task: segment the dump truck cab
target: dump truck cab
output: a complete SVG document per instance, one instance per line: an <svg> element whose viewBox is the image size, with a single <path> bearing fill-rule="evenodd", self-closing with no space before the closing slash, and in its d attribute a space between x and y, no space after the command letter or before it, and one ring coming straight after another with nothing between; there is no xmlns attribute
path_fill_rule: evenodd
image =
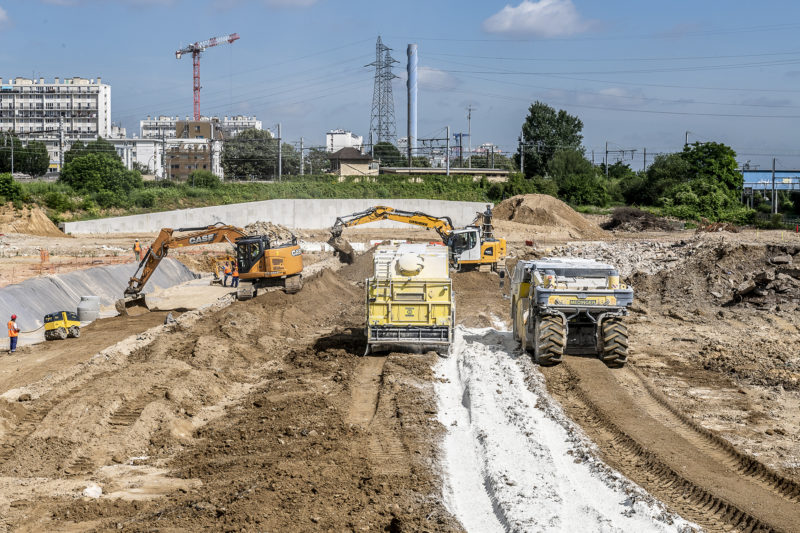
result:
<svg viewBox="0 0 800 533"><path fill-rule="evenodd" d="M539 364L556 364L561 361L563 354L596 354L609 366L616 367L623 366L627 359L627 329L622 321L633 301L633 289L620 282L619 272L613 266L591 260L564 258L548 258L534 261L518 261L511 280L513 335L534 357Z"/></svg>
<svg viewBox="0 0 800 533"><path fill-rule="evenodd" d="M44 320L45 340L62 340L68 337L76 338L80 336L80 321L76 313L68 311L59 311L45 315Z"/></svg>
<svg viewBox="0 0 800 533"><path fill-rule="evenodd" d="M432 244L404 244L378 246L374 254L374 272L372 277L366 280L366 319L367 353L383 349L435 350L440 353L448 353L453 339L453 329L455 322L455 307L452 289L452 281L449 275L448 250L447 246Z"/></svg>

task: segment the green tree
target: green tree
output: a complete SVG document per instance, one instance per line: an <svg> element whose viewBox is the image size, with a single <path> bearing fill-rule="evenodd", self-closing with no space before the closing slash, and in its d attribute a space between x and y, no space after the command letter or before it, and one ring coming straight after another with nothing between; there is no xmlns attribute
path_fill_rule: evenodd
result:
<svg viewBox="0 0 800 533"><path fill-rule="evenodd" d="M241 132L233 138L229 139L224 142L222 153L222 161L223 171L226 179L244 180L257 179L269 179L277 174L277 142L269 131L263 130L249 129Z"/></svg>
<svg viewBox="0 0 800 533"><path fill-rule="evenodd" d="M0 197L3 202L11 201L13 202L22 200L23 196L23 189L20 183L15 181L10 173L2 173L0 176Z"/></svg>
<svg viewBox="0 0 800 533"><path fill-rule="evenodd" d="M577 117L569 114L563 110L558 111L544 103L537 101L530 106L528 115L522 126L522 132L524 145L524 167L522 171L526 177L539 176L544 176L548 168L549 163L555 153L560 150L565 149L581 150L583 122ZM515 164L519 166L521 153L519 149L515 157Z"/></svg>
<svg viewBox="0 0 800 533"><path fill-rule="evenodd" d="M668 195L668 191L689 179L689 165L680 153L669 154L656 156L654 161L648 168L646 172L642 172L620 183L620 189L625 203L629 205L663 205L664 201Z"/></svg>
<svg viewBox="0 0 800 533"><path fill-rule="evenodd" d="M494 168L507 170L513 172L517 170L517 167L513 159L502 154L496 153L494 155ZM492 167L492 158L491 154L472 155L471 159L472 168L488 168Z"/></svg>
<svg viewBox="0 0 800 533"><path fill-rule="evenodd" d="M293 145L283 142L281 151L282 173L284 175L299 175L300 169L300 153Z"/></svg>
<svg viewBox="0 0 800 533"><path fill-rule="evenodd" d="M558 150L550 160L548 167L549 174L557 185L559 197L568 202L577 205L587 205L606 206L609 201L608 185L603 177L599 176L597 170L583 155L581 151L572 149Z"/></svg>
<svg viewBox="0 0 800 533"><path fill-rule="evenodd" d="M393 144L384 141L376 144L373 148L373 158L380 161L381 166L390 167L404 166L407 165L407 161L400 152Z"/></svg>
<svg viewBox="0 0 800 533"><path fill-rule="evenodd" d="M85 144L80 141L77 141L72 144L69 150L64 153L64 163L65 165L77 157L79 157L91 153L98 153L107 155L117 159L121 160L113 144L100 137L96 139Z"/></svg>
<svg viewBox="0 0 800 533"><path fill-rule="evenodd" d="M78 157L65 164L58 181L72 187L78 193L89 193L103 191L119 194L125 194L136 188L142 187L142 181L141 176L137 171L127 170L119 159L106 153L88 153Z"/></svg>
<svg viewBox="0 0 800 533"><path fill-rule="evenodd" d="M420 168L431 168L431 163L428 157L420 156L412 156L412 166Z"/></svg>
<svg viewBox="0 0 800 533"><path fill-rule="evenodd" d="M306 161L305 172L309 174L319 174L324 173L330 170L331 165L328 152L326 150L318 148L310 148L306 157Z"/></svg>
<svg viewBox="0 0 800 533"><path fill-rule="evenodd" d="M187 182L191 187L214 188L218 188L221 184L220 177L208 170L203 170L201 169L192 171L189 175Z"/></svg>
<svg viewBox="0 0 800 533"><path fill-rule="evenodd" d="M720 189L723 193L734 201L738 201L739 192L743 186L744 180L742 173L738 169L738 165L736 161L736 152L730 147L721 143L711 142L701 143L697 142L691 145L685 146L681 156L689 166L689 182L695 182L699 181L712 184Z"/></svg>
<svg viewBox="0 0 800 533"><path fill-rule="evenodd" d="M27 146L23 149L19 170L32 176L42 176L48 171L50 162L49 154L45 143L40 141L29 141Z"/></svg>

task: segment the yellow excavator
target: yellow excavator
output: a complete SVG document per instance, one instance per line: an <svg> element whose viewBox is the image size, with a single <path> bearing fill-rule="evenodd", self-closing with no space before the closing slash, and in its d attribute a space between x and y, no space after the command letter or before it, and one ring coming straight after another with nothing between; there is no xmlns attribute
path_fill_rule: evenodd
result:
<svg viewBox="0 0 800 533"><path fill-rule="evenodd" d="M506 252L506 240L494 238L491 206L487 205L486 211L478 214L472 224L460 229L454 229L451 218L446 216L438 217L419 212L406 211L384 206L375 206L364 211L338 218L330 230L331 236L328 242L345 262L352 262L355 256L352 247L341 235L345 228L382 220L391 220L435 230L449 250L451 265L460 270L475 268L481 270L504 271Z"/></svg>
<svg viewBox="0 0 800 533"><path fill-rule="evenodd" d="M302 287L302 274L303 267L302 252L295 236L287 241L281 243L273 234L248 236L244 229L233 226L218 223L212 226L179 229L163 228L144 255L124 292L124 298L116 302L116 309L121 314L127 314L128 309L134 307L146 307L142 290L160 263L172 248L223 243L231 244L235 249L240 282L237 294L238 299L245 300L256 296L259 288L269 286L280 286L288 293L298 292ZM182 234L174 237L175 231Z"/></svg>

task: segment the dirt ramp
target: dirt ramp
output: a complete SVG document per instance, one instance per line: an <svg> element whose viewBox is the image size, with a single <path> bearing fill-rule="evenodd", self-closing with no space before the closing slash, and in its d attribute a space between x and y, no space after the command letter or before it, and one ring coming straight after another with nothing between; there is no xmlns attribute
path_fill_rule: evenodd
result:
<svg viewBox="0 0 800 533"><path fill-rule="evenodd" d="M11 203L0 207L0 233L16 233L41 236L60 237L67 237L48 217L42 209L24 207L20 210L16 210Z"/></svg>
<svg viewBox="0 0 800 533"><path fill-rule="evenodd" d="M600 227L587 219L560 200L548 195L532 194L528 195L518 195L503 201L494 209L495 223L499 234L505 235L507 239L520 240L534 234L558 238L588 239L601 238L607 234Z"/></svg>

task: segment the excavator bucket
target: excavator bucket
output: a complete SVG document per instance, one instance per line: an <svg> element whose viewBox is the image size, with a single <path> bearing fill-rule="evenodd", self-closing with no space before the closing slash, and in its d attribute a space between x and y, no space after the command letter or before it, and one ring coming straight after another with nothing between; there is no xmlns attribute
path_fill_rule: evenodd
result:
<svg viewBox="0 0 800 533"><path fill-rule="evenodd" d="M129 296L116 301L115 306L118 313L122 316L135 316L149 311L144 294L137 294L139 295Z"/></svg>
<svg viewBox="0 0 800 533"><path fill-rule="evenodd" d="M328 243L338 255L341 262L349 264L352 264L355 258L355 253L349 242L340 236L331 236Z"/></svg>

